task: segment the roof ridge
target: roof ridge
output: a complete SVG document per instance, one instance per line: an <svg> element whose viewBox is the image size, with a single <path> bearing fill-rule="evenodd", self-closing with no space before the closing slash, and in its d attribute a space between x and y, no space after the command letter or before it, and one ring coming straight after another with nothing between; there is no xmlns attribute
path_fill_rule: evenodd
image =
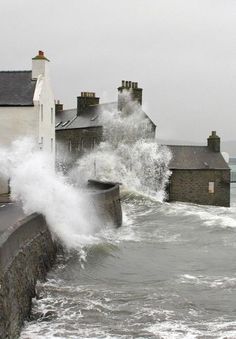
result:
<svg viewBox="0 0 236 339"><path fill-rule="evenodd" d="M3 70L5 71L0 71L0 73L21 73L32 72L32 70Z"/></svg>
<svg viewBox="0 0 236 339"><path fill-rule="evenodd" d="M178 144L180 145L172 144L160 144L168 147L172 146L177 147L207 147L207 145L186 145Z"/></svg>

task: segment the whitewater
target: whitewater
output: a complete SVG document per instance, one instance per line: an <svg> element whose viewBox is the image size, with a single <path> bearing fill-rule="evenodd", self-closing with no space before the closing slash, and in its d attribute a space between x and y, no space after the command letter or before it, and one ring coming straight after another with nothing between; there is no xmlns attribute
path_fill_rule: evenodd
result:
<svg viewBox="0 0 236 339"><path fill-rule="evenodd" d="M236 231L236 185L231 188L231 208L165 202L165 186L169 179L168 163L172 156L167 148L159 145L152 138L152 126L143 114L140 107L128 100L133 114L112 110L103 112L100 118L104 125L105 140L95 149L78 161L66 177L59 173L55 174L44 155L37 152L29 141L19 141L8 150L7 162L4 156L4 150L0 150L0 167L12 172L12 193L14 198L21 201L25 210L29 213L35 209L46 216L51 230L64 242L65 252L59 255L55 266L49 274L46 282L39 282L37 286L37 299L34 299L31 317L25 324L21 334L21 339L63 338L119 338L123 339L140 338L162 338L166 339L193 338L236 338L236 272L235 267ZM90 216L89 202L83 192L88 178L117 181L122 183L122 204L124 215L122 228L116 229L109 224L97 229L95 218ZM42 201L46 194L49 198L50 208ZM32 193L32 184L37 193L35 197ZM28 187L25 172L31 181ZM68 202L73 198L72 207Z"/></svg>

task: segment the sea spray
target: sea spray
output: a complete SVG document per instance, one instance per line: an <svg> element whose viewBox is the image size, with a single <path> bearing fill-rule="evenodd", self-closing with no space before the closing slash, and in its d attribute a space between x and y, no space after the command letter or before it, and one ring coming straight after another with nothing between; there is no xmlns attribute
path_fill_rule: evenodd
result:
<svg viewBox="0 0 236 339"><path fill-rule="evenodd" d="M90 243L95 241L93 235L96 229L98 222L90 203L88 196L67 182L65 177L55 173L50 154L37 150L33 141L29 138L23 138L12 143L11 147L5 148L0 148L0 174L11 178L10 184L12 200L21 202L24 210L27 214L35 212L42 213L46 218L47 222L54 234L56 234L65 245L70 248Z"/></svg>
<svg viewBox="0 0 236 339"><path fill-rule="evenodd" d="M142 110L139 104L130 100L129 94L124 94L126 105L122 111L118 111L117 109L105 110L100 114L99 123L103 125L104 141L92 151L84 155L77 163L69 175L75 183L84 186L89 178L118 182L122 183L123 188L153 197L162 202L165 197L165 187L171 174L167 167L171 158L171 154L167 147L158 145L154 137L154 125Z"/></svg>

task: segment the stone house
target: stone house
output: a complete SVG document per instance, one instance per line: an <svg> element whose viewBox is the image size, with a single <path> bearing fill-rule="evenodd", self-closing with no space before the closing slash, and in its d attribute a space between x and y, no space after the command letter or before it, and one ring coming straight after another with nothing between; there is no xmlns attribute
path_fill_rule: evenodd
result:
<svg viewBox="0 0 236 339"><path fill-rule="evenodd" d="M93 149L95 145L100 143L102 139L102 126L98 120L99 111L101 108L99 104L99 98L95 96L95 93L89 92L82 92L81 96L77 97L77 108L71 109L63 110L63 105L58 102L55 107L56 113L56 145L57 159L62 161L70 166L77 158L81 156L87 151Z"/></svg>
<svg viewBox="0 0 236 339"><path fill-rule="evenodd" d="M99 120L99 116L102 111L107 110L107 111L117 109L121 111L128 108L125 96L121 94L125 91L130 94L132 100L136 102L140 105L142 105L142 89L138 87L138 84L130 81L122 81L122 85L118 89L118 101L115 102L99 104L99 99L94 92L81 92L81 95L77 97L77 108L64 110L63 105L58 101L55 107L56 113L56 141L57 157L69 166L78 158L88 151L94 148L94 146L102 141L103 137L103 128L102 124ZM155 125L152 121L152 126L153 138L155 135Z"/></svg>
<svg viewBox="0 0 236 339"><path fill-rule="evenodd" d="M49 72L49 60L44 56L44 52L39 51L38 55L32 59L32 70L22 71L0 71L0 146L9 146L15 140L23 136L30 136L35 140L39 148L51 153L53 161L55 152L55 109L54 98L50 83ZM7 193L9 189L8 184L8 178L0 178L0 194Z"/></svg>
<svg viewBox="0 0 236 339"><path fill-rule="evenodd" d="M220 139L214 130L207 140L207 146L194 146L168 145L168 146L172 153L172 159L169 165L169 169L172 171L169 184L167 188L169 198L168 201L176 201L189 202L198 204L230 207L230 169L223 157L220 151Z"/></svg>

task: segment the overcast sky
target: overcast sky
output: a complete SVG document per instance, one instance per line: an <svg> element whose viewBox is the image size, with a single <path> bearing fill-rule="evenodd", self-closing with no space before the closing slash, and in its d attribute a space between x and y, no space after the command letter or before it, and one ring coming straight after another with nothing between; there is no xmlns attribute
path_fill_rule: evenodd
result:
<svg viewBox="0 0 236 339"><path fill-rule="evenodd" d="M165 139L177 139L197 141L204 141L211 130L216 130L223 140L236 139L236 0L57 0L0 0L0 8L1 70L22 70L31 68L31 58L36 55L39 49L44 50L46 55L50 60L51 78L56 98L61 100L67 108L76 107L76 97L82 91L96 91L102 102L113 101L117 99L117 88L122 80L138 81L143 90L144 109L158 125L158 137Z"/></svg>

